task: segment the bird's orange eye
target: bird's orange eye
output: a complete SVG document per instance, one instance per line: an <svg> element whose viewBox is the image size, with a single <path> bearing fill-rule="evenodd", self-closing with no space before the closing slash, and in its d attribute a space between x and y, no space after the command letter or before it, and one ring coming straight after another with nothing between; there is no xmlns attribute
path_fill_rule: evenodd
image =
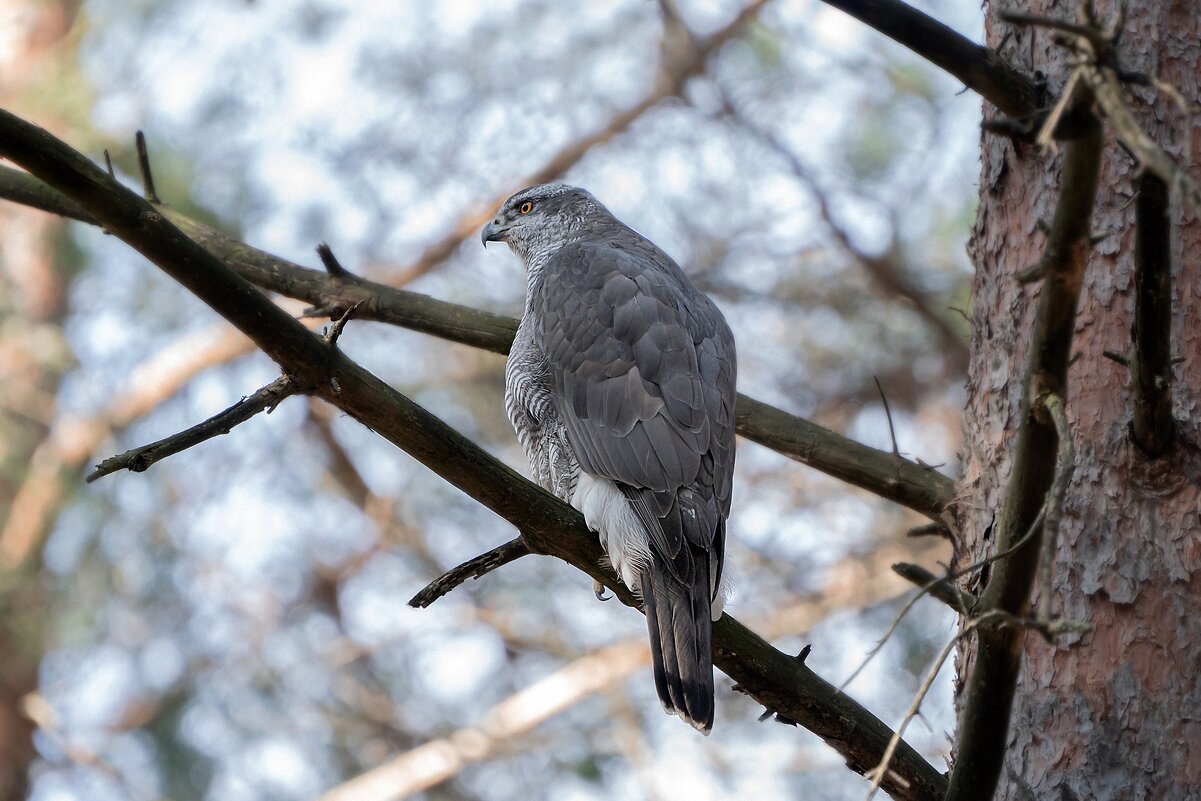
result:
<svg viewBox="0 0 1201 801"><path fill-rule="evenodd" d="M533 208L533 204L529 201L525 201L520 205L518 210L520 214L524 215L530 213Z"/></svg>

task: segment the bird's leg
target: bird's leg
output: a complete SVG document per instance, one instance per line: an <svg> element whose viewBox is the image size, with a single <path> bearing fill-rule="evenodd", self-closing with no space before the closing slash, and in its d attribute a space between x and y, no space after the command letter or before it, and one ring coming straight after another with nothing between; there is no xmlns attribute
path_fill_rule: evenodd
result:
<svg viewBox="0 0 1201 801"><path fill-rule="evenodd" d="M612 595L605 596L605 586L599 581L594 579L594 585L593 589L595 597L600 601L606 601L613 597Z"/></svg>

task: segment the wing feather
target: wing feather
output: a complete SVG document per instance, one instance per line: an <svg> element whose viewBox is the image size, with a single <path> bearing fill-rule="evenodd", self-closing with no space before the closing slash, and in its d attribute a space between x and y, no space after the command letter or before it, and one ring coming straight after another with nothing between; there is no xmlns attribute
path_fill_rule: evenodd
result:
<svg viewBox="0 0 1201 801"><path fill-rule="evenodd" d="M543 269L544 278L531 297L540 324L535 334L549 361L558 399L572 445L584 470L638 489L670 493L684 487L710 488L727 514L733 438L734 357L732 337L719 311L685 277L675 264L658 250L629 250L602 244L574 243L560 248Z"/></svg>

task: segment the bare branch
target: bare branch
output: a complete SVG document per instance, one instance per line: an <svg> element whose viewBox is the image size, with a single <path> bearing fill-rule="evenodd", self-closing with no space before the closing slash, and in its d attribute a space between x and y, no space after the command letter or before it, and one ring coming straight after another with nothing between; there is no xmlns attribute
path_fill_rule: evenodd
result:
<svg viewBox="0 0 1201 801"><path fill-rule="evenodd" d="M339 279L343 279L354 276L338 261L327 243L322 242L316 246L316 251L326 271L332 278Z"/></svg>
<svg viewBox="0 0 1201 801"><path fill-rule="evenodd" d="M88 483L120 470L143 472L156 462L218 436L228 434L235 427L263 411L270 413L282 400L301 391L286 374L218 414L182 432L109 458L100 463L86 479Z"/></svg>
<svg viewBox="0 0 1201 801"><path fill-rule="evenodd" d="M1091 218L1095 202L1102 141L1100 125L1089 111L1093 98L1083 82L1073 96L1071 136L1065 147L1062 187L1043 257L1044 279L1029 348L1021 416L1004 506L998 522L998 546L1004 550L1014 548L1048 505L1058 443L1055 426L1037 399L1052 394L1066 399L1067 377L1080 288L1090 248ZM946 801L970 801L993 797L1004 756L1017 675L1020 667L1024 628L1007 627L980 632L974 669L969 679L957 738L956 757ZM1041 550L1036 537L999 563L978 604L984 612L999 610L1020 618L1027 608Z"/></svg>
<svg viewBox="0 0 1201 801"><path fill-rule="evenodd" d="M626 130L637 120L667 99L680 95L691 78L703 72L710 58L740 33L746 23L755 17L768 0L752 0L724 27L702 41L691 52L691 58L684 63L667 65L667 79L659 81L643 99L615 115L601 129L567 144L536 170L511 182L514 188L546 183L563 174L594 148L609 141ZM396 277L395 284L404 286L449 259L463 242L474 238L508 196L507 192L479 208L463 215L448 234L428 247L419 257Z"/></svg>
<svg viewBox="0 0 1201 801"><path fill-rule="evenodd" d="M356 315L359 319L385 322L498 353L507 353L517 328L517 320L450 303L350 275L334 280L325 272L305 268L256 249L194 221L169 207L158 207L159 212L238 274L257 286L314 304L321 312L335 316L356 303L363 302ZM813 468L932 517L938 517L955 495L954 481L927 467L856 442L815 424L744 395L739 395L736 410L737 433ZM80 206L28 174L0 166L0 197L93 224L100 223Z"/></svg>
<svg viewBox="0 0 1201 801"><path fill-rule="evenodd" d="M858 666L843 682L839 687L839 691L844 690L866 667L879 652L897 629L904 618L920 599L927 594L936 594L941 591L955 594L957 605L974 609L979 603L979 599L969 593L960 590L956 583L959 579L995 562L1008 558L1022 548L1034 538L1044 520L1045 507L1039 513L1023 537L1005 549L968 565L941 578L935 577L923 569L913 565L906 566L913 570L926 572L931 577L898 611L884 633ZM902 570L896 570L899 574L908 578Z"/></svg>
<svg viewBox="0 0 1201 801"><path fill-rule="evenodd" d="M976 599L969 593L958 588L949 577L939 577L920 565L908 563L897 563L892 566L894 572L914 584L935 598L961 614L968 615ZM965 597L968 603L964 603Z"/></svg>
<svg viewBox="0 0 1201 801"><path fill-rule="evenodd" d="M890 436L891 446L891 452L894 457L900 458L900 454L897 443L896 434L891 411L887 398L877 376L872 376L880 396L886 416Z"/></svg>
<svg viewBox="0 0 1201 801"><path fill-rule="evenodd" d="M784 160L795 177L803 183L816 202L823 221L840 248L856 262L885 292L909 302L920 316L937 332L944 346L944 352L956 373L966 372L969 353L964 336L949 324L945 316L939 312L929 295L914 285L907 276L908 270L901 257L895 239L891 247L883 255L873 255L861 249L848 232L835 218L829 197L808 168L784 142L740 112L731 98L727 96L726 106L736 121Z"/></svg>
<svg viewBox="0 0 1201 801"><path fill-rule="evenodd" d="M447 737L431 740L325 792L317 801L398 801L435 786L461 771L464 766L489 758L498 747L508 746L512 741L586 697L620 681L642 666L647 658L646 645L640 641L629 641L608 647L576 660L515 693L488 711L476 725L456 731Z"/></svg>
<svg viewBox="0 0 1201 801"><path fill-rule="evenodd" d="M843 11L882 33L952 75L1010 117L1021 117L1033 114L1043 105L1039 86L1030 78L1011 66L993 50L973 43L950 28L899 0L822 0L827 4Z"/></svg>
<svg viewBox="0 0 1201 801"><path fill-rule="evenodd" d="M0 110L0 152L66 194L107 227L242 330L302 386L356 418L493 511L516 525L532 551L556 555L594 578L606 578L624 604L636 605L634 598L601 563L603 551L578 512L524 479L434 416L374 376L287 315L147 203L112 180L88 160L42 130ZM714 663L763 704L808 727L841 753L853 769L863 771L878 763L893 733L881 721L791 657L779 651L727 615L714 624ZM942 796L946 780L911 747L899 746L884 787L898 799L932 801Z"/></svg>
<svg viewBox="0 0 1201 801"><path fill-rule="evenodd" d="M519 537L503 544L448 571L433 581L410 599L407 605L417 608L425 608L471 578L477 579L496 569L531 553L525 542Z"/></svg>
<svg viewBox="0 0 1201 801"><path fill-rule="evenodd" d="M946 660L956 645L983 624L1005 614L995 610L969 620L944 646L933 662L894 734L881 761L870 773L872 781L865 801L871 801L887 776L892 758L907 726L917 714L923 701Z"/></svg>
<svg viewBox="0 0 1201 801"><path fill-rule="evenodd" d="M135 137L135 141L139 167L143 182L144 194L145 199L158 206L161 202L156 192L144 133L138 129Z"/></svg>
<svg viewBox="0 0 1201 801"><path fill-rule="evenodd" d="M1201 213L1201 185L1191 177L1184 168L1173 161L1138 122L1125 99L1123 79L1129 76L1118 63L1115 45L1121 22L1121 4L1115 19L1102 31L1094 23L1078 24L1042 17L1019 14L1001 15L1015 24L1033 24L1062 30L1083 56L1073 75L1073 83L1078 79L1090 88L1090 99L1094 100L1126 149L1131 152L1143 168L1164 182L1173 196L1180 198ZM1152 81L1153 85L1175 98L1181 98L1180 92L1162 82ZM1065 98L1071 94L1070 87L1062 93Z"/></svg>

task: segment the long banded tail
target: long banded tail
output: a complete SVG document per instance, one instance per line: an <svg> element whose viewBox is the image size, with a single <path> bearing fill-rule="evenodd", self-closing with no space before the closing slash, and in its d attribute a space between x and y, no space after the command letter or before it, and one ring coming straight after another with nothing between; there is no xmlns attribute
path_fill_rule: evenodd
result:
<svg viewBox="0 0 1201 801"><path fill-rule="evenodd" d="M710 592L707 571L702 572L703 579L688 586L682 584L653 561L643 568L641 586L650 639L650 645L656 688L663 707L669 713L678 715L699 731L707 735L712 727L714 716L714 687L711 638L712 630Z"/></svg>

